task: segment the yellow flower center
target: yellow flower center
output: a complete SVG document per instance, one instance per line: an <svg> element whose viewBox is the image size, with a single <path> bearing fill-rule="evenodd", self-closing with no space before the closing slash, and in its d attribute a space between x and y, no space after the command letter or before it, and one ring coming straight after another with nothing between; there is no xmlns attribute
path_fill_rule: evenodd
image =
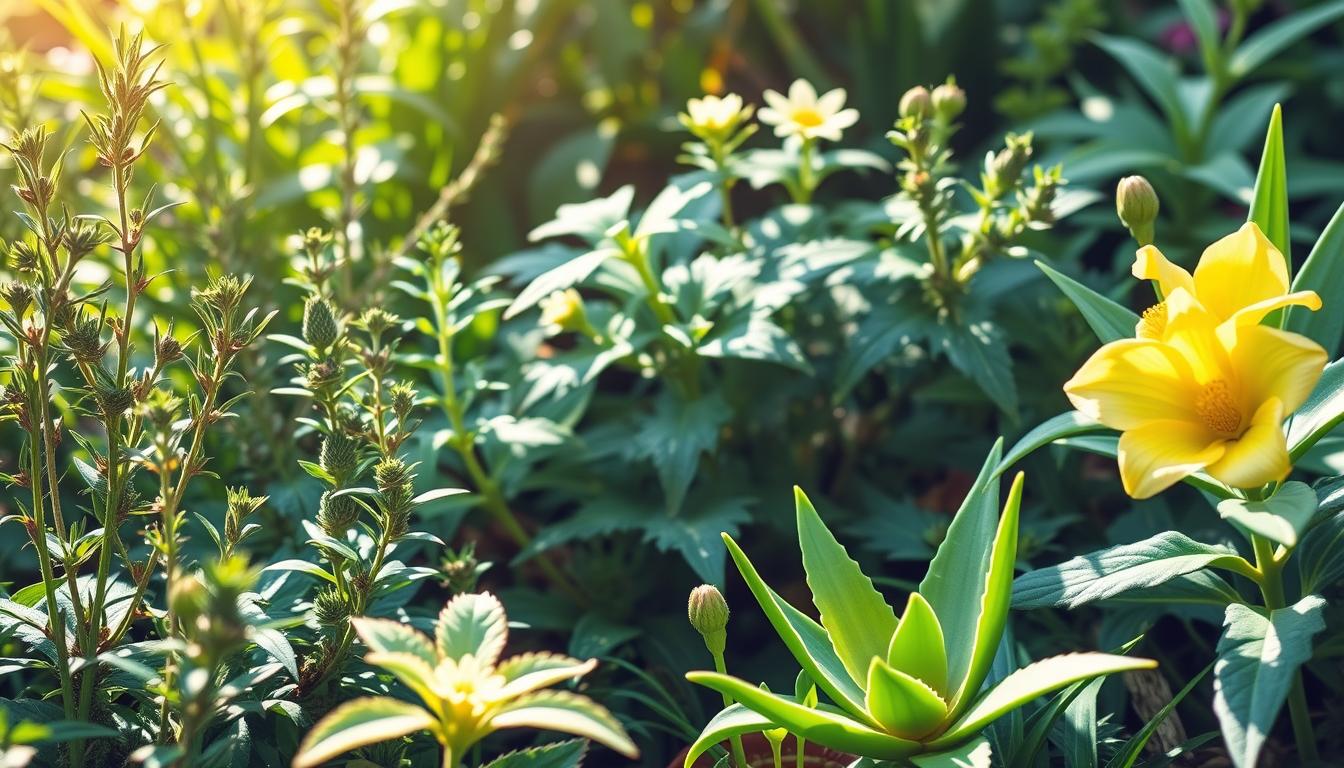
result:
<svg viewBox="0 0 1344 768"><path fill-rule="evenodd" d="M816 109L809 107L796 108L792 115L792 121L803 127L812 128L824 125L825 119Z"/></svg>
<svg viewBox="0 0 1344 768"><path fill-rule="evenodd" d="M1239 434L1242 423L1242 415L1233 398L1227 382L1219 378L1206 384L1196 399L1195 408L1204 425L1214 432L1230 435Z"/></svg>
<svg viewBox="0 0 1344 768"><path fill-rule="evenodd" d="M1142 314L1137 330L1139 338L1163 339L1168 317L1168 310L1165 302L1160 302L1146 309Z"/></svg>

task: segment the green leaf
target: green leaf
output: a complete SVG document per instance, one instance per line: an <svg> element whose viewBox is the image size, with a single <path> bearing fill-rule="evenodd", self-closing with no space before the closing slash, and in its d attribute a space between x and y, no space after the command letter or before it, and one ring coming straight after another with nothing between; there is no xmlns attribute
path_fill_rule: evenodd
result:
<svg viewBox="0 0 1344 768"><path fill-rule="evenodd" d="M428 637L406 625L391 620L362 617L355 617L351 621L359 636L370 651L381 653L408 653L419 657L428 665L432 667L438 664L438 658L433 645Z"/></svg>
<svg viewBox="0 0 1344 768"><path fill-rule="evenodd" d="M366 663L387 670L424 701L432 709L439 713L439 694L435 691L436 677L434 667L415 654L402 652L370 652L363 657Z"/></svg>
<svg viewBox="0 0 1344 768"><path fill-rule="evenodd" d="M1107 428L1089 417L1077 411L1070 411L1051 418L1034 428L1025 435L1008 451L995 469L995 475L1001 475L1019 461L1034 451L1059 439L1071 436L1106 430Z"/></svg>
<svg viewBox="0 0 1344 768"><path fill-rule="evenodd" d="M1291 274L1293 266L1290 251L1289 215L1287 193L1286 165L1282 132L1282 107L1276 104L1271 115L1247 220L1256 224L1271 242L1284 256Z"/></svg>
<svg viewBox="0 0 1344 768"><path fill-rule="evenodd" d="M1340 205L1320 235L1307 258L1293 279L1292 291L1313 290L1323 298L1323 306L1315 312L1301 305L1288 308L1284 329L1310 337L1333 355L1339 348L1344 335L1344 301L1331 300L1344 294L1344 205Z"/></svg>
<svg viewBox="0 0 1344 768"><path fill-rule="evenodd" d="M293 768L314 768L346 752L364 746L400 737L417 731L435 728L436 719L423 708L388 697L366 697L347 702L331 712L308 731L292 763Z"/></svg>
<svg viewBox="0 0 1344 768"><path fill-rule="evenodd" d="M1107 764L1107 768L1132 768L1150 739L1157 730L1175 710L1176 706L1185 699L1212 669L1214 665L1210 664L1184 686L1178 693L1150 718L1138 732L1120 747Z"/></svg>
<svg viewBox="0 0 1344 768"><path fill-rule="evenodd" d="M638 431L633 442L632 450L636 456L649 459L654 464L664 491L667 511L673 515L680 510L696 474L701 455L714 449L718 444L719 431L731 416L732 411L719 393L714 392L695 400L686 400L668 391L659 397L654 406L654 412L640 421Z"/></svg>
<svg viewBox="0 0 1344 768"><path fill-rule="evenodd" d="M947 705L937 692L923 682L886 664L882 659L874 658L871 663L867 679L866 705L869 712L887 732L903 738L918 739L925 736L942 724L948 713Z"/></svg>
<svg viewBox="0 0 1344 768"><path fill-rule="evenodd" d="M1344 578L1344 512L1338 512L1311 529L1303 539L1294 557L1302 580L1302 592L1313 592Z"/></svg>
<svg viewBox="0 0 1344 768"><path fill-rule="evenodd" d="M1316 514L1318 503L1315 491L1305 483L1291 481L1286 483L1269 499L1261 501L1249 501L1238 499L1226 499L1217 504L1219 515L1232 523L1250 539L1255 534L1292 549L1296 545Z"/></svg>
<svg viewBox="0 0 1344 768"><path fill-rule="evenodd" d="M1290 420L1287 429L1287 441L1290 457L1294 461L1301 458L1312 447L1344 419L1344 360L1338 360L1327 365L1311 394Z"/></svg>
<svg viewBox="0 0 1344 768"><path fill-rule="evenodd" d="M481 662L492 665L498 661L507 639L507 621L504 608L496 597L489 593L475 594L460 594L452 598L441 611L436 624L436 646L441 657L458 660L469 653Z"/></svg>
<svg viewBox="0 0 1344 768"><path fill-rule="evenodd" d="M489 722L496 729L523 727L562 732L596 741L631 759L638 757L639 751L617 719L602 706L584 696L561 691L540 691L515 700L501 707Z"/></svg>
<svg viewBox="0 0 1344 768"><path fill-rule="evenodd" d="M825 525L802 490L795 487L797 530L803 565L813 602L820 613L820 622L829 635L837 654L854 680L866 680L872 659L885 659L898 625L894 612L861 569Z"/></svg>
<svg viewBox="0 0 1344 768"><path fill-rule="evenodd" d="M1344 15L1344 2L1337 1L1292 13L1277 21L1262 28L1244 41L1230 58L1228 70L1235 77L1240 79L1272 59L1275 55L1291 46L1299 40Z"/></svg>
<svg viewBox="0 0 1344 768"><path fill-rule="evenodd" d="M486 764L485 768L580 768L587 749L587 742L582 739L572 739L506 753Z"/></svg>
<svg viewBox="0 0 1344 768"><path fill-rule="evenodd" d="M986 320L968 325L948 322L938 325L940 332L931 338L931 342L944 352L954 367L973 381L1005 413L1015 415L1018 407L1018 393L1012 373L1012 362L1007 343L998 327Z"/></svg>
<svg viewBox="0 0 1344 768"><path fill-rule="evenodd" d="M849 674L836 652L824 628L785 601L766 585L746 555L731 537L724 533L722 538L741 575L773 627L804 671L838 704L856 717L867 719L863 690Z"/></svg>
<svg viewBox="0 0 1344 768"><path fill-rule="evenodd" d="M621 250L614 248L599 248L576 257L540 275L524 288L506 310L503 317L507 320L529 309L556 291L562 291L587 279L607 260L621 255Z"/></svg>
<svg viewBox="0 0 1344 768"><path fill-rule="evenodd" d="M795 735L829 748L874 759L893 760L904 758L920 750L921 744L879 731L846 716L821 709L811 709L788 698L762 690L754 685L730 676L713 672L695 671L687 673L688 680L728 695L746 707L759 713L774 724L787 729Z"/></svg>
<svg viewBox="0 0 1344 768"><path fill-rule="evenodd" d="M1076 697L1066 707L1060 720L1061 744L1066 764L1071 768L1098 768L1097 697L1105 678L1098 678L1085 684Z"/></svg>
<svg viewBox="0 0 1344 768"><path fill-rule="evenodd" d="M500 693L500 698L510 698L586 675L596 667L596 658L583 661L562 655L542 652L520 654L510 658L499 664L495 671L507 681Z"/></svg>
<svg viewBox="0 0 1344 768"><path fill-rule="evenodd" d="M1183 104L1176 67L1171 59L1145 43L1136 39L1098 35L1095 39L1096 44L1108 53L1124 68L1163 111L1178 138L1187 135L1190 121Z"/></svg>
<svg viewBox="0 0 1344 768"><path fill-rule="evenodd" d="M734 737L775 727L773 723L762 715L739 704L732 704L715 715L706 725L689 749L684 764L684 768L690 768L698 757L714 747Z"/></svg>
<svg viewBox="0 0 1344 768"><path fill-rule="evenodd" d="M1139 316L1121 305L1055 270L1041 261L1036 261L1037 265L1074 304L1102 343L1133 337Z"/></svg>
<svg viewBox="0 0 1344 768"><path fill-rule="evenodd" d="M998 524L990 555L989 567L984 584L968 670L951 703L951 716L955 718L966 709L978 694L990 670L1005 629L1011 601L1017 549L1021 499L1025 475L1019 473L1012 484Z"/></svg>
<svg viewBox="0 0 1344 768"><path fill-rule="evenodd" d="M1143 541L1112 547L1074 558L1059 565L1027 572L1014 582L1013 606L1020 609L1054 606L1070 608L1119 595L1129 591L1159 585L1179 576L1208 567L1240 563L1250 567L1230 548L1197 542L1178 532L1167 531Z"/></svg>
<svg viewBox="0 0 1344 768"><path fill-rule="evenodd" d="M930 743L934 749L958 743L977 734L990 723L1002 715L1039 697L1078 681L1118 672L1155 667L1155 661L1100 653L1077 653L1053 657L1032 664L1013 673L977 700L964 716L945 733Z"/></svg>
<svg viewBox="0 0 1344 768"><path fill-rule="evenodd" d="M984 737L979 737L955 749L948 751L911 757L911 763L918 768L992 768L993 751L989 742Z"/></svg>
<svg viewBox="0 0 1344 768"><path fill-rule="evenodd" d="M950 641L947 647L948 671L948 690L961 691L973 665L974 639L981 613L983 592L990 572L990 553L997 534L999 519L999 486L993 472L1000 462L1002 445L1001 439L992 448L976 480L949 526L946 537L939 547L918 590L934 609L944 636Z"/></svg>
<svg viewBox="0 0 1344 768"><path fill-rule="evenodd" d="M1185 16L1195 32L1206 71L1211 74L1215 71L1221 56L1221 37L1218 26L1218 12L1209 0L1180 0L1180 5Z"/></svg>
<svg viewBox="0 0 1344 768"><path fill-rule="evenodd" d="M721 325L717 323L696 350L697 354L706 357L724 359L732 358L777 363L808 373L812 370L801 349L787 332L761 313L755 310L741 313Z"/></svg>
<svg viewBox="0 0 1344 768"><path fill-rule="evenodd" d="M1218 643L1214 690L1214 708L1233 763L1239 768L1254 768L1261 750L1287 697L1296 670L1312 656L1312 637L1325 627L1323 613L1326 600L1316 595L1309 595L1292 606L1272 611L1267 615L1244 604L1231 604L1226 609L1223 634Z"/></svg>
<svg viewBox="0 0 1344 768"><path fill-rule="evenodd" d="M947 677L947 662L944 636L936 614L926 599L917 592L911 592L907 604L896 631L892 637L886 657L887 663L896 669L922 681L940 695L946 696L948 692Z"/></svg>

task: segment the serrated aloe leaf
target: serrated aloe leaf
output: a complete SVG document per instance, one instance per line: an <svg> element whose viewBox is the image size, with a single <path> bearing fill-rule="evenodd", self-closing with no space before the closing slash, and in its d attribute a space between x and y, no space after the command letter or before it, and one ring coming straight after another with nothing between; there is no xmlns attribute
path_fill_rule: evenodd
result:
<svg viewBox="0 0 1344 768"><path fill-rule="evenodd" d="M923 748L918 742L900 738L875 729L846 715L825 710L808 708L792 700L760 689L754 685L730 676L712 672L698 671L687 673L688 680L728 695L746 707L759 713L776 725L811 742L840 751L882 760L897 760L918 752Z"/></svg>
<svg viewBox="0 0 1344 768"><path fill-rule="evenodd" d="M640 752L617 719L603 707L587 697L562 691L540 691L515 700L501 707L490 721L492 727L498 729L523 727L562 732L596 741L629 758L637 758Z"/></svg>
<svg viewBox="0 0 1344 768"><path fill-rule="evenodd" d="M990 554L989 568L985 578L978 619L974 633L970 661L966 674L951 701L951 717L955 718L966 709L978 694L989 672L1005 629L1012 596L1012 587L1017 549L1020 508L1024 477L1023 473L1018 473L1011 487L1000 518Z"/></svg>
<svg viewBox="0 0 1344 768"><path fill-rule="evenodd" d="M498 661L507 640L507 620L504 609L497 598L489 593L461 594L451 599L440 613L436 626L436 644L439 652L444 658L459 659L469 653L486 665L492 665Z"/></svg>
<svg viewBox="0 0 1344 768"><path fill-rule="evenodd" d="M870 662L875 658L885 658L897 625L896 615L873 584L821 520L816 510L802 491L795 488L798 536L806 579L812 593L813 601L820 613L820 622L829 635L836 653L853 679L859 682L866 679Z"/></svg>
<svg viewBox="0 0 1344 768"><path fill-rule="evenodd" d="M918 590L929 603L937 615L944 637L949 639L946 649L948 667L947 682L949 690L960 690L971 665L974 635L980 614L982 591L988 577L990 553L999 522L999 496L997 479L994 473L1002 457L1002 440L998 440L991 450L976 480L949 527L946 537L940 545Z"/></svg>
<svg viewBox="0 0 1344 768"><path fill-rule="evenodd" d="M1036 662L1015 672L980 697L960 719L946 732L929 745L934 748L950 747L976 735L991 722L1004 714L1037 698L1075 682L1117 672L1156 667L1156 661L1099 653L1078 653L1058 656Z"/></svg>
<svg viewBox="0 0 1344 768"><path fill-rule="evenodd" d="M971 741L953 750L931 754L912 757L910 762L917 768L992 768L993 752L990 743L982 737Z"/></svg>
<svg viewBox="0 0 1344 768"><path fill-rule="evenodd" d="M689 748L684 764L684 768L690 768L697 758L715 746L737 736L762 731L776 725L760 714L739 704L731 704L712 718Z"/></svg>
<svg viewBox="0 0 1344 768"><path fill-rule="evenodd" d="M436 720L432 714L420 707L388 697L366 697L347 702L333 711L316 724L306 735L293 761L293 768L314 768L346 752L364 746L400 737L417 731L434 727Z"/></svg>
<svg viewBox="0 0 1344 768"><path fill-rule="evenodd" d="M1237 768L1254 768L1264 744L1288 695L1294 674L1312 655L1312 638L1325 627L1323 613L1326 601L1317 595L1309 595L1292 606L1272 611L1266 616L1262 611L1240 604L1229 605L1226 609L1223 634L1218 643L1215 668L1214 707L1230 757Z"/></svg>
<svg viewBox="0 0 1344 768"><path fill-rule="evenodd" d="M887 664L925 683L940 695L947 696L947 660L943 633L936 614L926 599L917 592L911 592L886 656Z"/></svg>
<svg viewBox="0 0 1344 768"><path fill-rule="evenodd" d="M1290 548L1294 548L1316 514L1318 501L1315 491L1305 483L1291 481L1284 484L1271 498L1260 501L1249 501L1238 499L1223 500L1217 504L1218 514L1249 536L1258 535Z"/></svg>
<svg viewBox="0 0 1344 768"><path fill-rule="evenodd" d="M724 533L723 539L730 555L747 585L773 627L799 664L826 694L852 715L876 725L869 720L863 705L864 692L847 671L837 655L824 628L804 614L791 606L766 585L746 555L731 537Z"/></svg>
<svg viewBox="0 0 1344 768"><path fill-rule="evenodd" d="M887 732L905 738L918 739L936 730L944 721L948 713L946 704L933 689L923 682L888 665L879 658L874 658L871 662L867 683L866 702L868 710Z"/></svg>
<svg viewBox="0 0 1344 768"><path fill-rule="evenodd" d="M407 653L418 657L432 668L439 661L433 645L427 636L409 626L385 619L355 617L351 622L360 638L370 651L381 653Z"/></svg>

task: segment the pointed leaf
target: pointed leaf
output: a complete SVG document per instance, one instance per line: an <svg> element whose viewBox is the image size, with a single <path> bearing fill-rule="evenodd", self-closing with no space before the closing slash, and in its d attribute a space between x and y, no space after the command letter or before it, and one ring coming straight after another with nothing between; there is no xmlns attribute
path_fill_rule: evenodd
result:
<svg viewBox="0 0 1344 768"><path fill-rule="evenodd" d="M433 646L428 637L406 625L391 620L361 617L351 619L352 624L361 639L370 651L381 653L408 653L418 657L432 668L439 662Z"/></svg>
<svg viewBox="0 0 1344 768"><path fill-rule="evenodd" d="M950 751L912 757L911 761L916 768L992 768L993 751L989 742L982 736Z"/></svg>
<svg viewBox="0 0 1344 768"><path fill-rule="evenodd" d="M917 740L933 731L942 724L948 713L947 705L932 688L914 677L893 668L880 659L874 658L871 663L867 681L866 702L868 710L886 731L900 737Z"/></svg>
<svg viewBox="0 0 1344 768"><path fill-rule="evenodd" d="M562 655L547 653L527 653L512 657L499 665L496 671L507 681L500 693L500 698L510 698L586 675L597 666L596 658L582 661Z"/></svg>
<svg viewBox="0 0 1344 768"><path fill-rule="evenodd" d="M1214 706L1229 753L1236 768L1254 768L1261 750L1289 693L1294 674L1312 655L1312 637L1324 628L1323 610L1326 601L1317 595L1309 595L1294 605L1265 614L1259 610L1240 604L1228 605L1225 615L1223 634L1218 643L1215 669Z"/></svg>
<svg viewBox="0 0 1344 768"><path fill-rule="evenodd" d="M1333 356L1344 337L1344 301L1331 299L1344 295L1344 203L1337 210L1315 243L1310 253L1293 279L1292 291L1314 291L1324 299L1323 306L1315 312L1304 306L1288 307L1285 329L1308 337L1317 342Z"/></svg>
<svg viewBox="0 0 1344 768"><path fill-rule="evenodd" d="M1291 418L1287 431L1287 441L1291 460L1296 461L1344 419L1344 360L1337 360L1327 365L1308 399ZM1334 302L1344 307L1344 301Z"/></svg>
<svg viewBox="0 0 1344 768"><path fill-rule="evenodd" d="M944 636L936 614L925 598L917 592L912 592L897 629L891 640L886 659L891 666L923 682L941 695L948 694L947 677L947 661Z"/></svg>
<svg viewBox="0 0 1344 768"><path fill-rule="evenodd" d="M1269 61L1278 53L1290 47L1300 39L1344 15L1344 2L1337 0L1287 15L1281 19L1262 28L1245 40L1230 58L1228 66L1229 73L1238 78L1243 77Z"/></svg>
<svg viewBox="0 0 1344 768"><path fill-rule="evenodd" d="M557 731L587 738L602 744L631 759L638 758L639 751L621 725L606 709L586 697L562 691L542 691L523 697L501 707L490 722L496 729L520 727Z"/></svg>
<svg viewBox="0 0 1344 768"><path fill-rule="evenodd" d="M587 749L587 742L582 739L572 739L506 753L486 764L485 768L580 768Z"/></svg>
<svg viewBox="0 0 1344 768"><path fill-rule="evenodd" d="M307 733L293 761L293 768L314 768L346 752L364 746L400 737L421 730L433 728L436 724L435 718L423 708L387 697L366 697L347 702L328 714Z"/></svg>
<svg viewBox="0 0 1344 768"><path fill-rule="evenodd" d="M444 658L459 659L469 653L490 666L498 661L507 639L507 621L503 607L495 596L489 593L475 594L460 594L449 601L440 614L436 626L436 643L439 654Z"/></svg>
<svg viewBox="0 0 1344 768"><path fill-rule="evenodd" d="M959 721L930 745L936 748L957 743L976 734L998 717L1041 696L1080 680L1131 670L1156 667L1156 661L1099 653L1077 653L1053 657L1032 664L1013 673L977 700Z"/></svg>
<svg viewBox="0 0 1344 768"><path fill-rule="evenodd" d="M435 669L429 665L420 657L414 654L402 652L369 652L363 660L370 665L377 666L391 673L406 686L437 712L439 697L434 691Z"/></svg>
<svg viewBox="0 0 1344 768"><path fill-rule="evenodd" d="M1185 699L1213 668L1214 664L1211 663L1192 679L1151 717L1137 733L1123 744L1107 764L1107 768L1132 768L1152 736L1174 711L1181 701Z"/></svg>
<svg viewBox="0 0 1344 768"><path fill-rule="evenodd" d="M762 715L739 704L732 704L718 713L712 718L689 748L683 767L690 768L698 757L714 747L734 737L765 730L775 726L771 721Z"/></svg>
<svg viewBox="0 0 1344 768"><path fill-rule="evenodd" d="M806 578L823 627L827 630L836 652L853 679L865 680L872 659L885 659L898 623L893 611L860 568L825 525L801 489L795 488L798 536Z"/></svg>
<svg viewBox="0 0 1344 768"><path fill-rule="evenodd" d="M1291 275L1292 271L1292 261L1290 253L1289 218L1287 194L1286 165L1283 142L1281 106L1276 104L1271 115L1247 220L1256 224L1270 241L1284 255Z"/></svg>
<svg viewBox="0 0 1344 768"><path fill-rule="evenodd" d="M1290 548L1295 547L1317 512L1318 503L1316 492L1309 486L1296 480L1284 484L1271 498L1261 501L1249 501L1238 499L1223 500L1217 504L1218 513L1248 535L1248 539L1253 535L1258 535Z"/></svg>
<svg viewBox="0 0 1344 768"><path fill-rule="evenodd" d="M621 250L614 248L599 248L576 257L540 275L529 284L508 307L504 314L504 319L509 319L529 309L554 292L567 289L587 279L608 259L621 255Z"/></svg>
<svg viewBox="0 0 1344 768"><path fill-rule="evenodd" d="M1132 337L1140 318L1134 312L1097 292L1055 270L1042 262L1036 261L1037 265L1077 308L1100 341L1104 343Z"/></svg>
<svg viewBox="0 0 1344 768"><path fill-rule="evenodd" d="M1019 461L1036 450L1062 438L1106 430L1107 428L1089 417L1077 411L1070 411L1051 418L1031 430L1019 440L1005 455L995 471L995 475L1001 475Z"/></svg>

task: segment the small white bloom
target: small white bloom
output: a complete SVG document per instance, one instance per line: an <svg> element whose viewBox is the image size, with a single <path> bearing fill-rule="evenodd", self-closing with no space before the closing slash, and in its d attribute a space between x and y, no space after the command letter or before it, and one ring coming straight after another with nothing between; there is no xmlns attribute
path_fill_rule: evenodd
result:
<svg viewBox="0 0 1344 768"><path fill-rule="evenodd" d="M819 97L811 84L799 78L790 87L787 97L773 90L767 90L763 96L769 106L760 110L759 117L763 123L775 126L775 134L780 137L795 135L808 140L820 138L839 142L843 130L857 123L859 113L853 108L845 109L846 91L842 88L836 88Z"/></svg>
<svg viewBox="0 0 1344 768"><path fill-rule="evenodd" d="M745 106L741 95L731 93L722 97L711 95L688 100L686 112L680 116L681 122L692 132L701 137L710 136L725 137L751 116L753 110L752 106Z"/></svg>

